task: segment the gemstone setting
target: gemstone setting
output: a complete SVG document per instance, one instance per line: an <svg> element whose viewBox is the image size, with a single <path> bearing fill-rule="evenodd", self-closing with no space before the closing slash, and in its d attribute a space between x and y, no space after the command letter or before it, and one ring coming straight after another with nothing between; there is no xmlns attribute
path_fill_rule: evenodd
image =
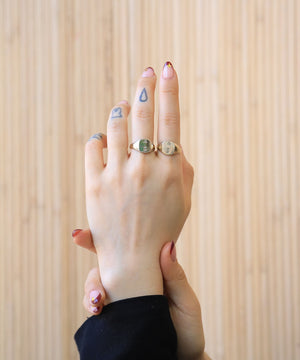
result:
<svg viewBox="0 0 300 360"><path fill-rule="evenodd" d="M138 151L145 154L149 153L155 150L155 147L153 143L148 139L140 139L135 142L131 144L130 143L130 148Z"/></svg>
<svg viewBox="0 0 300 360"><path fill-rule="evenodd" d="M139 140L139 145L138 143L139 151L140 151L144 153L147 153L151 151L152 149L150 140L146 139L143 139Z"/></svg>
<svg viewBox="0 0 300 360"><path fill-rule="evenodd" d="M162 147L162 152L167 155L172 155L174 154L176 150L176 146L175 143L174 143L170 141L165 141L161 143Z"/></svg>

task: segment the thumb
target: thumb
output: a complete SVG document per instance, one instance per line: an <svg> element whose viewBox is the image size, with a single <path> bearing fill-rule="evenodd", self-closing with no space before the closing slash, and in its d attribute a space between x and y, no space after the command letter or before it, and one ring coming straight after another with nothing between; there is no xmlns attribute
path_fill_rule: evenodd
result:
<svg viewBox="0 0 300 360"><path fill-rule="evenodd" d="M77 229L72 232L72 235L74 243L92 252L97 253L93 242L93 238L90 229L83 230L81 229Z"/></svg>
<svg viewBox="0 0 300 360"><path fill-rule="evenodd" d="M169 242L164 245L161 251L160 258L160 263L162 274L163 274L165 294L168 298L171 303L185 312L189 313L193 313L196 309L197 312L199 308L199 303L195 293L189 283L185 273L181 265L178 263L176 255L176 248L174 242Z"/></svg>

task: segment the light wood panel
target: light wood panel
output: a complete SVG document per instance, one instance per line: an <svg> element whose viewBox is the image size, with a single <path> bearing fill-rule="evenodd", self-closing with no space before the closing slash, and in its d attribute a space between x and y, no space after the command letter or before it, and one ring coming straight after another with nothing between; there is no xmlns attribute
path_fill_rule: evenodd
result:
<svg viewBox="0 0 300 360"><path fill-rule="evenodd" d="M180 259L201 302L208 354L215 360L261 359L265 360L300 359L300 283L299 268L300 208L299 204L300 168L299 90L300 46L300 3L295 0L187 0L123 0L46 0L0 0L0 216L1 240L0 263L0 359L78 359L73 334L86 316L81 304L84 280L89 268L95 265L95 257L72 245L71 232L74 228L87 227L84 193L84 143L94 132L105 131L107 117L112 106L121 99L133 100L137 78L145 67L152 65L158 74L165 60L172 61L179 75L182 125L182 142L187 156L196 169L192 210L177 246Z"/></svg>

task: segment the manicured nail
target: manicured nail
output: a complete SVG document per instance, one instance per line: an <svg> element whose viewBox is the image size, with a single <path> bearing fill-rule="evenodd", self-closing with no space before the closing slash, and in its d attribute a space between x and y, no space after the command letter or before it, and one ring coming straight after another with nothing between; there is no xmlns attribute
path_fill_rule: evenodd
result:
<svg viewBox="0 0 300 360"><path fill-rule="evenodd" d="M118 103L119 104L127 104L128 106L128 101L127 100L123 100Z"/></svg>
<svg viewBox="0 0 300 360"><path fill-rule="evenodd" d="M142 75L142 77L152 77L154 75L154 71L152 67L149 67L145 69Z"/></svg>
<svg viewBox="0 0 300 360"><path fill-rule="evenodd" d="M169 61L168 61L164 64L163 71L163 78L168 79L173 77L174 73L174 69L172 63Z"/></svg>
<svg viewBox="0 0 300 360"><path fill-rule="evenodd" d="M90 302L94 304L94 305L98 303L99 303L100 299L101 299L101 295L100 291L96 290L92 290L94 291L91 291L90 296Z"/></svg>
<svg viewBox="0 0 300 360"><path fill-rule="evenodd" d="M72 236L73 237L74 237L78 235L78 233L82 231L82 229L75 229L74 231L73 229Z"/></svg>
<svg viewBox="0 0 300 360"><path fill-rule="evenodd" d="M99 312L100 307L94 307L92 310L92 312L96 313Z"/></svg>
<svg viewBox="0 0 300 360"><path fill-rule="evenodd" d="M170 249L170 253L172 261L175 262L177 260L176 255L176 249L174 241L172 241L172 244Z"/></svg>

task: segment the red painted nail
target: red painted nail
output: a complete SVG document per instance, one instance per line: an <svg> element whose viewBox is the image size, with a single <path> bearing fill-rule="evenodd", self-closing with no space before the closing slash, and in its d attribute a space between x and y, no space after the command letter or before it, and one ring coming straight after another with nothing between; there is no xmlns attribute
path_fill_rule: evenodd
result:
<svg viewBox="0 0 300 360"><path fill-rule="evenodd" d="M74 231L73 229L72 236L73 237L74 237L78 235L78 233L82 231L82 229L75 229Z"/></svg>
<svg viewBox="0 0 300 360"><path fill-rule="evenodd" d="M94 307L92 311L95 313L99 312L100 308L101 307L96 307L95 309Z"/></svg>

